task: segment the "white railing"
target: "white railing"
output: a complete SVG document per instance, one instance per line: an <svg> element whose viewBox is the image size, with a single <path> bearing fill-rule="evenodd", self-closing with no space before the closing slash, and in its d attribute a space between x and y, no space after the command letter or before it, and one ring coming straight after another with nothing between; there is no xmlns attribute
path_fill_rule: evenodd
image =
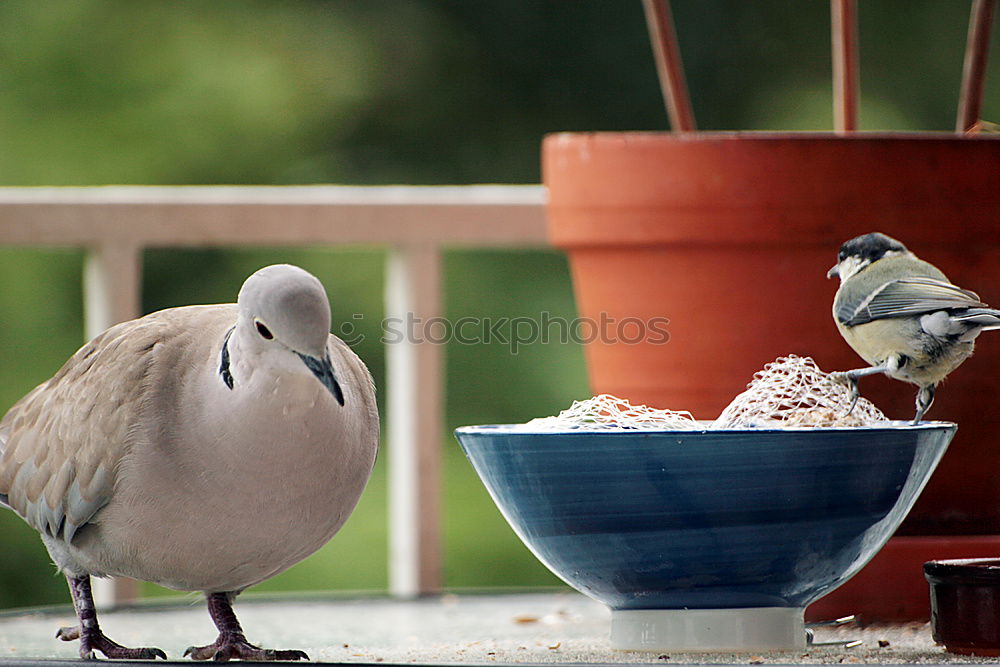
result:
<svg viewBox="0 0 1000 667"><path fill-rule="evenodd" d="M92 337L112 324L139 316L143 250L148 247L372 245L387 247L386 316L428 318L442 316L441 258L443 249L454 246L490 247L546 245L542 186L455 186L147 187L0 188L0 245L80 247L87 250L83 280L86 337ZM442 349L429 342L407 341L387 346L387 429L389 480L389 584L392 595L410 597L441 588L440 478L443 413ZM118 581L100 590L104 604L135 597L134 582Z"/></svg>

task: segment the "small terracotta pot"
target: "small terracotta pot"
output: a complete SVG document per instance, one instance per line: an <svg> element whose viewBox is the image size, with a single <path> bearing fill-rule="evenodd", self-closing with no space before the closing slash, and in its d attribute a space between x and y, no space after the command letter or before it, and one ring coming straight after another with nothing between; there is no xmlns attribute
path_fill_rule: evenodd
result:
<svg viewBox="0 0 1000 667"><path fill-rule="evenodd" d="M949 652L981 656L1000 656L1000 558L968 559L932 561L924 564L924 574L930 586L931 620L934 641L944 645Z"/></svg>
<svg viewBox="0 0 1000 667"><path fill-rule="evenodd" d="M974 557L984 553L1000 553L1000 536L990 535L951 536L894 536L859 573L833 592L823 597L807 608L806 621L819 621L857 614L862 617L862 621L900 622L929 620L930 614L926 581L922 567L929 557L940 559L961 559Z"/></svg>
<svg viewBox="0 0 1000 667"><path fill-rule="evenodd" d="M812 356L825 371L845 370L865 365L838 335L829 310L838 283L824 278L844 240L873 230L890 234L939 267L958 285L978 291L984 300L1000 307L1000 137L963 137L941 134L735 134L584 133L548 135L543 143L543 182L547 187L550 242L568 253L579 315L604 325L605 334L584 346L592 392L613 394L657 407L691 411L699 418L714 419L764 364L790 353ZM1000 334L983 334L974 356L942 385L929 417L960 424L954 443L899 533L912 535L1000 534L1000 445L1000 414L988 398L1000 395ZM879 377L862 380L861 391L894 419L912 419L915 387ZM667 317L667 342L661 334L635 341L635 321L649 322ZM906 592L926 609L918 566L914 579L921 589Z"/></svg>

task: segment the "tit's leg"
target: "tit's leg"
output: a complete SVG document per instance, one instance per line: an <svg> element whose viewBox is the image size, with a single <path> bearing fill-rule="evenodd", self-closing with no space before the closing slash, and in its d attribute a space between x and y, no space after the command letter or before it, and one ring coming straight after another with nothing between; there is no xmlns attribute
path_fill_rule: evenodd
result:
<svg viewBox="0 0 1000 667"><path fill-rule="evenodd" d="M851 391L851 403L845 415L850 415L855 407L860 396L858 382L861 377L883 373L893 370L889 362L878 365L861 369L857 369L849 371L830 373L834 380L849 383Z"/></svg>
<svg viewBox="0 0 1000 667"><path fill-rule="evenodd" d="M82 659L89 660L96 659L95 651L99 651L111 659L151 660L157 658L167 659L165 653L157 648L127 648L107 638L100 629L97 618L89 576L79 577L67 576L74 606L80 625L75 627L62 627L56 634L57 638L67 641L80 640L79 654Z"/></svg>
<svg viewBox="0 0 1000 667"><path fill-rule="evenodd" d="M247 642L239 622L232 608L232 602L238 593L230 592L206 593L209 613L219 632L217 640L210 645L199 647L192 646L185 650L184 655L196 660L227 661L234 658L246 661L278 661L309 660L308 655L301 650L283 650L263 649Z"/></svg>
<svg viewBox="0 0 1000 667"><path fill-rule="evenodd" d="M931 406L934 400L936 385L925 385L920 387L916 397L916 414L912 423L915 425L919 423L924 415Z"/></svg>

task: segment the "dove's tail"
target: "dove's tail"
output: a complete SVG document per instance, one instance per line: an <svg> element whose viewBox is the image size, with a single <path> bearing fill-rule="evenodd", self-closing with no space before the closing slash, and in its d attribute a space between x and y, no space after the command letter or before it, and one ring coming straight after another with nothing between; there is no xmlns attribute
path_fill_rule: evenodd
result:
<svg viewBox="0 0 1000 667"><path fill-rule="evenodd" d="M3 455L9 435L10 430L7 426L0 428L0 462L2 459ZM9 506L9 501L7 493L0 493L0 506Z"/></svg>

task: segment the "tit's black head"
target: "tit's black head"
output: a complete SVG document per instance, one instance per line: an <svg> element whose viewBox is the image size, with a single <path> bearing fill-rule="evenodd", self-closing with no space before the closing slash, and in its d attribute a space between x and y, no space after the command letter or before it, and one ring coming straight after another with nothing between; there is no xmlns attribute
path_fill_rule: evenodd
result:
<svg viewBox="0 0 1000 667"><path fill-rule="evenodd" d="M900 242L882 233L875 232L856 237L842 244L838 256L838 263L849 257L855 257L872 263L880 259L890 252L904 253L908 249Z"/></svg>

